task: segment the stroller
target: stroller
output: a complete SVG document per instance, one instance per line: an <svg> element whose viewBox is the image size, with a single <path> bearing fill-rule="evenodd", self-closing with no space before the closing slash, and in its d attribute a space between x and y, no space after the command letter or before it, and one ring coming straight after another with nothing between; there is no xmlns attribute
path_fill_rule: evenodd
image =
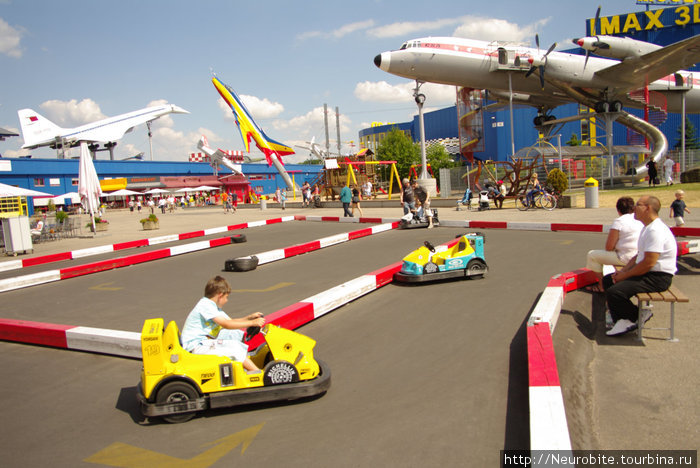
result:
<svg viewBox="0 0 700 468"><path fill-rule="evenodd" d="M480 192L479 197L479 202L478 211L490 210L489 202L488 191L485 190Z"/></svg>

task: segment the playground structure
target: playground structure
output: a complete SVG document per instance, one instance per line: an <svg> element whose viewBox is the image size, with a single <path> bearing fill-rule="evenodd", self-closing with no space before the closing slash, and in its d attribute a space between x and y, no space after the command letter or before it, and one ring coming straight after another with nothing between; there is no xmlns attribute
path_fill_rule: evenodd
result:
<svg viewBox="0 0 700 468"><path fill-rule="evenodd" d="M374 153L368 149L364 149L353 156L344 157L342 161L340 158L329 158L324 161L324 168L320 176L323 187L323 194L327 200L334 200L340 193L343 186L357 185L359 187L369 180L372 184L373 196L379 191L387 195L391 199L394 176L400 185L400 179L396 166L396 161L378 161L374 159ZM378 169L382 165L390 165L390 179L387 189L383 188Z"/></svg>

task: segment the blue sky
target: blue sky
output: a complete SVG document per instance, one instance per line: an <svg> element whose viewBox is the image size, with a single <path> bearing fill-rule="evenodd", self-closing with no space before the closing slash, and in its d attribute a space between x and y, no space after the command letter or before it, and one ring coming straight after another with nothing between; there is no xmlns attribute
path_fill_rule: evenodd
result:
<svg viewBox="0 0 700 468"><path fill-rule="evenodd" d="M173 114L153 123L154 160L185 161L203 133L212 146L239 151L244 147L230 112L223 104L210 81L211 69L240 95L255 118L270 137L295 146L313 138L325 145L322 104L329 104L330 139L335 140L335 106L341 113L341 141L358 141L358 131L374 122L404 122L416 113L410 90L414 83L386 73L373 66L374 55L397 48L408 39L427 36L457 36L488 40L515 40L534 45L534 34L539 33L543 49L556 40L562 49L571 47L563 41L585 34L585 20L592 17L601 2L603 16L641 10L634 0L583 1L536 0L462 1L442 0L435 2L407 0L304 1L172 0L0 0L0 127L19 132L18 109L31 108L62 126L71 127L163 102L173 103L192 112L187 115ZM119 142L114 155L119 160L143 151L149 157L147 130L142 125ZM425 85L426 111L454 104L454 88ZM27 154L21 136L0 142L0 153L7 158ZM31 151L34 157L56 157L55 149L43 148ZM309 151L298 149L297 159L304 160ZM107 159L107 153L99 153L98 159ZM256 147L251 156L261 156Z"/></svg>

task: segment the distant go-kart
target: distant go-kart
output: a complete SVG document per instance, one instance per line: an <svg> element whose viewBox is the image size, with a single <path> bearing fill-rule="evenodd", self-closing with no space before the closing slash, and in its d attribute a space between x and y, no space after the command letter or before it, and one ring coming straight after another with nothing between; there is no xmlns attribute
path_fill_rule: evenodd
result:
<svg viewBox="0 0 700 468"><path fill-rule="evenodd" d="M208 409L279 400L291 400L316 395L327 391L330 385L330 369L321 361L314 358L313 349L316 341L301 334L267 323L262 330L258 327L250 327L246 333L246 340L250 341L258 332L265 336L265 341L249 357L263 371L247 372L240 363L224 356L192 354L181 347L179 332L176 323L172 320L164 330L162 318L145 320L141 336L143 367L137 395L143 416L160 417L171 423L187 422L198 412Z"/></svg>
<svg viewBox="0 0 700 468"><path fill-rule="evenodd" d="M399 229L403 229L426 228L429 226L429 221L428 217L424 213L420 216L415 212L409 212L408 214L402 217L399 223ZM433 221L433 226L439 226L438 211L437 209L432 209Z"/></svg>
<svg viewBox="0 0 700 468"><path fill-rule="evenodd" d="M456 237L460 239L452 246L442 245L435 248L430 242L425 241L423 246L404 257L401 270L394 275L394 279L400 282L410 283L427 282L447 279L468 277L478 279L482 278L487 274L488 269L484 256L484 246L485 240L482 233L468 233Z"/></svg>

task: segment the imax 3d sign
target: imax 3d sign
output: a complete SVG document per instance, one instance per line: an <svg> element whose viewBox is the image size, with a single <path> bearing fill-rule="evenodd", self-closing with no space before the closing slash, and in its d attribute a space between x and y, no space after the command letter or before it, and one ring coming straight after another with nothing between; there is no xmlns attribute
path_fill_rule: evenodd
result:
<svg viewBox="0 0 700 468"><path fill-rule="evenodd" d="M669 8L617 15L599 18L597 22L595 18L589 19L587 23L587 35L613 35L660 29L690 25L700 24L700 3L691 3ZM681 1L673 2L667 1L663 4L681 3Z"/></svg>

